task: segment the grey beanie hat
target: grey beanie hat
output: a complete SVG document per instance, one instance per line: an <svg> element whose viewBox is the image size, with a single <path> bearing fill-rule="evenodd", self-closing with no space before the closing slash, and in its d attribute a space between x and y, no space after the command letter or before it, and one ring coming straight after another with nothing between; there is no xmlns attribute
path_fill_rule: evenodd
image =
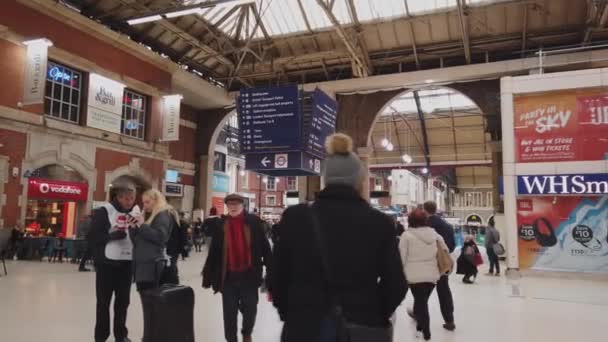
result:
<svg viewBox="0 0 608 342"><path fill-rule="evenodd" d="M333 134L327 138L326 143L327 155L323 174L326 185L347 185L355 188L359 187L365 175L362 163L357 155L353 153L352 148L353 144L351 138L344 134Z"/></svg>

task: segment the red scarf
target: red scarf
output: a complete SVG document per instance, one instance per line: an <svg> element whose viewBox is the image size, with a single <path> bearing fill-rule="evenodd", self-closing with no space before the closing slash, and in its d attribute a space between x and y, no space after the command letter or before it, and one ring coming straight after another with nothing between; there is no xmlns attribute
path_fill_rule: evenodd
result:
<svg viewBox="0 0 608 342"><path fill-rule="evenodd" d="M247 243L245 233L245 215L243 214L236 217L227 217L228 232L227 236L228 240L228 272L241 272L249 270L251 267L251 254L250 245Z"/></svg>

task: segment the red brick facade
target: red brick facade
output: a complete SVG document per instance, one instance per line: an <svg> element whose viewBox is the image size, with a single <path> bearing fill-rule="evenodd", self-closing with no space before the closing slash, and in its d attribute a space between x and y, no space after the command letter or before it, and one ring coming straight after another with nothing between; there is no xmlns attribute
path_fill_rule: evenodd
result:
<svg viewBox="0 0 608 342"><path fill-rule="evenodd" d="M25 155L25 149L27 145L27 138L26 134L0 129L0 157L8 157L8 181L4 186L4 194L6 197L6 203L1 212L5 225L13 225L18 222L19 214L19 210L18 199L22 192L21 178L12 176L11 170L15 167L21 169L21 163Z"/></svg>

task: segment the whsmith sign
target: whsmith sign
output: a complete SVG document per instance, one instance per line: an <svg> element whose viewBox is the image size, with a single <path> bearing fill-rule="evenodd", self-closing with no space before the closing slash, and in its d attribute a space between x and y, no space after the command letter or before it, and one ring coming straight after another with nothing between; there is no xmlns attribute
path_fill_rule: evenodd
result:
<svg viewBox="0 0 608 342"><path fill-rule="evenodd" d="M523 196L528 195L604 195L608 194L608 174L569 174L567 175L536 175L518 176L518 194Z"/></svg>

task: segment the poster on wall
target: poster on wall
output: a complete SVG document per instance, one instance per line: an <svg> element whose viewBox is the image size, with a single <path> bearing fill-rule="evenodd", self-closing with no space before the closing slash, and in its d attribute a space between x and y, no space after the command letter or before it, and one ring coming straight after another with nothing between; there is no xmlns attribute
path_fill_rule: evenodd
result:
<svg viewBox="0 0 608 342"><path fill-rule="evenodd" d="M608 100L608 90L594 89L558 91L529 95L515 96L514 101L514 125L516 149L516 162L523 162L587 161L608 159Z"/></svg>
<svg viewBox="0 0 608 342"><path fill-rule="evenodd" d="M608 273L608 196L575 196L569 197L549 196L521 198L517 200L517 221L519 256L520 268L527 269L549 271L584 272Z"/></svg>
<svg viewBox="0 0 608 342"><path fill-rule="evenodd" d="M179 139L180 117L181 101L183 97L180 95L170 95L163 97L163 110L162 115L163 121L162 128L162 141L178 141Z"/></svg>
<svg viewBox="0 0 608 342"><path fill-rule="evenodd" d="M121 134L122 108L122 102L124 85L120 83L97 74L91 73L89 77L88 108L87 115L87 126L118 134Z"/></svg>

